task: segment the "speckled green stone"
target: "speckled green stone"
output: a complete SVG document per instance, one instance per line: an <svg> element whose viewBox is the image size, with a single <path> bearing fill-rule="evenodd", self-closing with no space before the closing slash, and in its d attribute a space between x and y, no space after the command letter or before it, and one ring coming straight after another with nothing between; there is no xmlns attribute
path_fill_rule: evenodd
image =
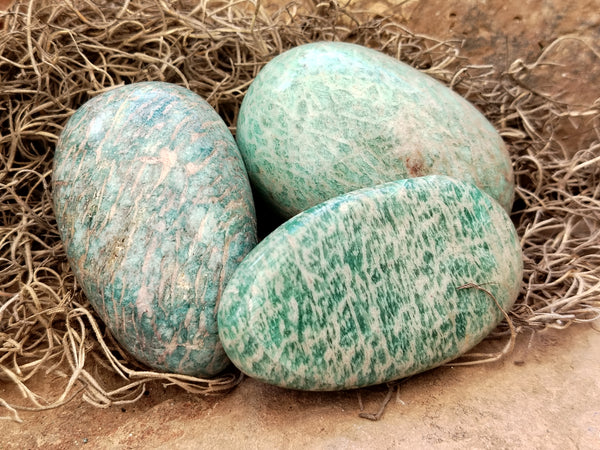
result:
<svg viewBox="0 0 600 450"><path fill-rule="evenodd" d="M463 285L475 283L490 291L505 310L510 309L517 297L522 277L522 256L519 241L511 221L499 204L473 185L442 176L428 176L384 184L374 188L366 188L335 198L296 216L281 226L258 245L239 266L223 293L218 313L219 331L226 352L237 367L250 376L283 387L310 390L332 390L361 387L391 381L432 368L459 356L481 341L504 317L491 297L478 289L458 289Z"/></svg>
<svg viewBox="0 0 600 450"><path fill-rule="evenodd" d="M511 210L514 187L512 165L503 141L494 128L478 110L463 98L433 78L377 51L353 44L334 42L317 42L296 47L276 57L263 68L250 86L242 104L237 125L236 138L252 183L263 197L286 218L330 198L357 189L400 179L435 174L447 175L475 184L501 203L507 211Z"/></svg>
<svg viewBox="0 0 600 450"><path fill-rule="evenodd" d="M56 148L53 177L53 199L58 226L72 268L90 302L115 337L136 358L156 370L202 376L211 376L221 371L229 362L218 339L216 307L224 287L235 268L256 243L254 208L248 179L235 142L226 125L208 103L189 90L167 83L147 82L120 87L97 96L79 108L66 125Z"/></svg>

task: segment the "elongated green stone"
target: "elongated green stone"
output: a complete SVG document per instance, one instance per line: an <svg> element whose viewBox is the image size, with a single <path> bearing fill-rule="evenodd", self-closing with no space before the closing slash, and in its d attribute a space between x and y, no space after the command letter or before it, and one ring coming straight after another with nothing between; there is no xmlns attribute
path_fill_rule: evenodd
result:
<svg viewBox="0 0 600 450"><path fill-rule="evenodd" d="M243 100L237 125L236 138L253 186L282 216L288 218L328 199L353 190L405 178L437 174L450 176L475 184L502 204L507 211L511 210L514 186L511 160L500 135L481 113L462 97L431 77L395 59L369 48L347 43L333 42L317 42L296 47L277 56L260 71Z"/></svg>
<svg viewBox="0 0 600 450"><path fill-rule="evenodd" d="M211 377L230 364L218 339L216 307L225 284L241 260L256 243L256 222L249 182L235 142L225 123L208 103L191 91L169 83L147 82L123 86L99 95L86 103L71 117L62 133L55 153L53 187L55 213L68 258L77 278L90 302L115 337L131 355L155 370Z"/></svg>
<svg viewBox="0 0 600 450"><path fill-rule="evenodd" d="M480 285L489 291L506 311L510 309L517 296L522 276L522 256L518 238L511 221L501 206L475 186L443 176L428 176L394 182L360 190L332 199L292 218L277 229L250 252L234 274L222 296L218 314L219 333L226 352L237 367L250 376L283 387L311 390L332 390L361 387L394 380L432 368L461 355L482 340L504 317L493 299L479 289L458 289L470 283Z"/></svg>

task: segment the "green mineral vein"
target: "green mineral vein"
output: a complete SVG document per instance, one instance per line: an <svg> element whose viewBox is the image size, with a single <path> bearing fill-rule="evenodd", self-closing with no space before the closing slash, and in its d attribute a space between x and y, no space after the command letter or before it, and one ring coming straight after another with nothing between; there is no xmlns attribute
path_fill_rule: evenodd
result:
<svg viewBox="0 0 600 450"><path fill-rule="evenodd" d="M225 284L243 257L256 243L254 210L248 179L235 142L225 124L209 104L189 90L165 83L149 82L124 86L98 96L86 103L72 116L61 135L55 154L53 181L55 213L70 263L89 300L115 337L134 357L157 370L204 376L215 375L229 363L218 338L215 308Z"/></svg>
<svg viewBox="0 0 600 450"><path fill-rule="evenodd" d="M378 384L426 370L461 355L483 339L504 317L492 298L478 289L457 289L468 283L483 285L507 311L516 299L522 276L521 248L512 223L500 205L476 187L444 176L429 176L389 183L338 197L298 215L281 226L251 251L236 271L226 288L219 307L219 333L228 356L244 372L263 381L285 387L312 390L334 390Z"/></svg>
<svg viewBox="0 0 600 450"><path fill-rule="evenodd" d="M252 183L265 199L285 217L290 217L335 196L354 190L404 178L436 174L451 176L475 184L501 203L507 211L511 210L514 186L511 162L501 137L483 115L469 102L433 78L375 50L352 44L336 42L317 42L296 47L277 56L260 71L243 100L238 118L236 138Z"/></svg>

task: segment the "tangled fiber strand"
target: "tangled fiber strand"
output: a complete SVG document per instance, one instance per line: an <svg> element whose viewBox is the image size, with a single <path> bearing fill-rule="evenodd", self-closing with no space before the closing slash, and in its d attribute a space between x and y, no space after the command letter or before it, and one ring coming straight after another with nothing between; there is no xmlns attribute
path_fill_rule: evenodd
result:
<svg viewBox="0 0 600 450"><path fill-rule="evenodd" d="M563 328L575 322L586 322L596 320L600 314L600 97L588 106L570 105L529 89L523 82L527 75L548 63L547 59L559 45L569 45L570 38L565 37L557 40L549 46L535 63L526 66L522 61L515 61L506 74L507 80L498 86L498 103L502 105L510 98L511 111L505 110L497 125L515 152L515 163L518 200L513 211L525 258L525 275L522 295L512 312L520 324L540 329L544 327ZM565 121L580 121L580 131L586 138L582 146L570 145L561 132ZM503 130L501 123L507 123L518 120L522 136L515 131ZM600 56L588 47L589 51L600 61Z"/></svg>
<svg viewBox="0 0 600 450"><path fill-rule="evenodd" d="M67 118L86 100L115 86L140 81L159 80L186 86L208 100L235 133L236 114L247 88L262 66L278 53L297 45L318 40L341 40L369 46L389 54L441 80L475 103L497 128L507 143L516 168L517 196L513 216L525 254L525 278L519 300L496 334L514 333L523 329L564 328L572 323L590 321L600 316L600 102L578 107L542 94L527 84L527 76L552 59L552 45L531 65L518 60L503 74L488 66L474 66L459 55L460 42L442 42L412 33L390 19L370 17L353 12L334 1L323 3L290 3L279 9L267 10L254 1L203 1L131 0L119 5L109 1L33 1L15 4L9 12L0 14L0 165L0 378L18 387L28 405L14 405L0 398L6 419L20 420L18 411L52 409L78 397L101 408L135 401L144 393L146 384L160 382L203 394L226 392L238 384L242 377L235 371L210 380L148 371L126 355L97 318L73 276L57 232L50 196L51 167L54 147ZM587 137L579 147L568 147L559 132L564 121L580 120ZM46 398L30 389L31 380L42 377L60 380L61 394L56 398Z"/></svg>

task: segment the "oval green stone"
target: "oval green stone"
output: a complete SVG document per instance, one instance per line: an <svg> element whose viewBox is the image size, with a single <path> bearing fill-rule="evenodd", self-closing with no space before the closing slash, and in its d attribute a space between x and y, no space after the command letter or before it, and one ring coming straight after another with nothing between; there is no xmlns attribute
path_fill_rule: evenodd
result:
<svg viewBox="0 0 600 450"><path fill-rule="evenodd" d="M89 301L115 337L132 356L156 370L202 376L213 376L229 364L218 337L216 307L224 287L235 268L256 243L256 223L249 182L235 142L226 125L208 103L191 91L175 85L157 82L146 82L120 87L97 96L78 109L64 128L56 149L53 176L53 199L58 226L70 264Z"/></svg>
<svg viewBox="0 0 600 450"><path fill-rule="evenodd" d="M395 59L374 50L353 44L334 42L319 42L299 46L277 56L264 67L250 86L241 106L237 127L236 138L252 183L263 197L286 218L333 197L357 189L405 178L437 174L450 176L475 184L501 203L508 212L511 208L514 188L513 173L510 158L501 137L481 113L462 97L429 76Z"/></svg>
<svg viewBox="0 0 600 450"><path fill-rule="evenodd" d="M522 255L518 238L510 218L497 202L473 185L442 176L428 176L394 182L360 190L332 199L292 218L277 229L252 250L238 268L223 293L218 312L219 333L226 352L237 367L250 376L283 387L310 390L334 390L360 387L391 381L435 367L459 356L481 341L504 317L492 298L480 289L458 289L470 283L480 285L491 293L505 310L510 309L518 295L522 274Z"/></svg>

